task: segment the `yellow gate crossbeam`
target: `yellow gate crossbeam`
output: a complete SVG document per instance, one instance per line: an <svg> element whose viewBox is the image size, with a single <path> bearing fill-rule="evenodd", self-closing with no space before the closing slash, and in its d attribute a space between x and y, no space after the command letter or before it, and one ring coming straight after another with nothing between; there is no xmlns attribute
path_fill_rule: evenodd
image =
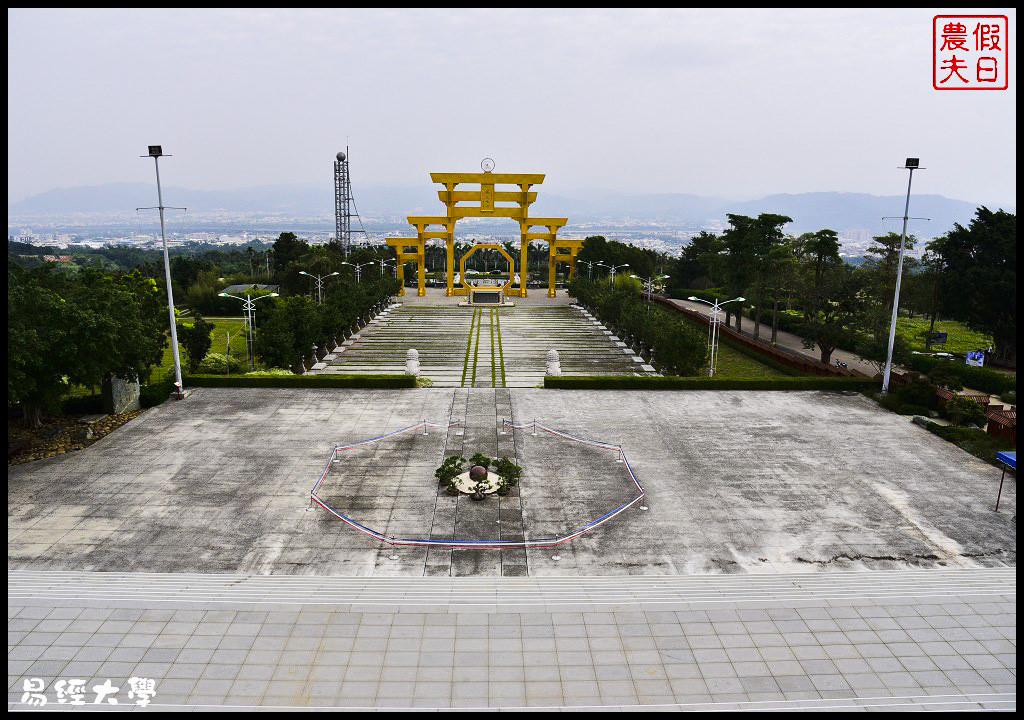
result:
<svg viewBox="0 0 1024 720"><path fill-rule="evenodd" d="M439 200L445 204L461 202L478 202L482 200L482 191L454 191L449 194L448 191L438 191ZM520 192L511 192L497 191L493 193L493 200L496 202L512 202L521 203L524 199L524 193ZM531 204L536 201L538 192L528 192L525 199L527 203Z"/></svg>

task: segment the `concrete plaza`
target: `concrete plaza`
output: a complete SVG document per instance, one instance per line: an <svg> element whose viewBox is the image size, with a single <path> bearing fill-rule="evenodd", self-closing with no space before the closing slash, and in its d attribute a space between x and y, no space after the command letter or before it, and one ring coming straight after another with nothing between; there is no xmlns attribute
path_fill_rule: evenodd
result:
<svg viewBox="0 0 1024 720"><path fill-rule="evenodd" d="M1015 709L1015 492L1005 492L1000 514L991 511L999 471L856 394L812 392L627 392L430 388L410 390L197 389L186 401L156 407L84 451L9 469L9 710L25 710L25 682L41 683L54 709L56 682L73 678L120 686L120 709L134 708L124 686L132 676L155 681L152 709L549 708L717 710ZM456 550L382 545L309 504L309 492L333 448L428 420L441 427L391 438L352 454L328 492L348 513L397 532L424 537L538 537L585 520L605 502L623 502L615 457L522 430L502 433L506 420L526 425L534 421L584 437L621 445L646 492L644 511L636 508L558 549ZM511 456L526 469L518 492L478 503L440 493L432 472L446 454Z"/></svg>
<svg viewBox="0 0 1024 720"><path fill-rule="evenodd" d="M992 512L999 471L859 395L816 392L626 392L481 389L362 390L204 389L183 402L163 404L84 451L12 468L9 472L9 568L24 569L335 575L579 575L805 571L810 569L999 566L1015 563L1015 493L1005 492L1001 512ZM526 469L517 495L488 502L495 531L505 511L503 530L546 535L554 524L574 525L591 519L590 480L608 473L606 457L541 442L524 431L501 435L502 420L534 421L587 438L621 444L646 491L648 511L633 510L562 548L558 562L548 550L498 551L383 547L320 510L309 512L309 490L324 468L334 443L351 443L423 421L456 424L448 431L377 446L362 479L361 502L376 518L412 534L457 533L456 515L469 501L461 498L449 509L431 474L446 454L508 454ZM554 498L546 488L555 475L564 491Z"/></svg>

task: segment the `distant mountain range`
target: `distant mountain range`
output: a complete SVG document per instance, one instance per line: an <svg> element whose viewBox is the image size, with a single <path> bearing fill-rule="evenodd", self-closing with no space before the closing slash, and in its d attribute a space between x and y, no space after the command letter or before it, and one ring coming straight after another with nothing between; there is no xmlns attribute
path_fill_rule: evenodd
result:
<svg viewBox="0 0 1024 720"><path fill-rule="evenodd" d="M532 209L536 216L568 216L571 223L623 221L681 224L700 224L715 220L725 221L727 213L750 215L766 212L788 215L794 222L785 229L792 233L829 228L838 230L863 229L875 234L900 228L899 220L882 221L882 217L898 215L904 208L904 196L879 196L862 193L820 192L770 195L754 200L738 201L681 193L642 194L628 195L599 192L582 198L541 193ZM310 184L293 184L210 191L165 186L164 197L166 204L187 207L190 213L250 213L329 218L333 215L333 188ZM9 220L36 217L55 218L66 214L131 212L136 208L157 203L155 187L148 183L112 183L97 186L54 189L8 205ZM363 216L401 216L409 214L440 214L443 208L437 198L436 189L426 186L415 188L377 187L355 188L357 208ZM932 237L946 232L956 222L967 225L979 204L935 195L913 195L911 209L913 216L930 218L930 222L916 221L914 230L921 236ZM1015 213L1015 205L1002 208Z"/></svg>

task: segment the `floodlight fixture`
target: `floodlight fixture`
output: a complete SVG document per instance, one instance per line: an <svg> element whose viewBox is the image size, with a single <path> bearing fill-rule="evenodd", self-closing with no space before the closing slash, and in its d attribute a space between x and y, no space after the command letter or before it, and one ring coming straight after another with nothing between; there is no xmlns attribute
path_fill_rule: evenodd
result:
<svg viewBox="0 0 1024 720"><path fill-rule="evenodd" d="M162 150L162 146L158 145L149 145L148 148L148 155L151 157L160 157L163 155Z"/></svg>
<svg viewBox="0 0 1024 720"><path fill-rule="evenodd" d="M913 168L915 169L919 167L919 158L907 158L905 162L905 166L904 167L908 169Z"/></svg>

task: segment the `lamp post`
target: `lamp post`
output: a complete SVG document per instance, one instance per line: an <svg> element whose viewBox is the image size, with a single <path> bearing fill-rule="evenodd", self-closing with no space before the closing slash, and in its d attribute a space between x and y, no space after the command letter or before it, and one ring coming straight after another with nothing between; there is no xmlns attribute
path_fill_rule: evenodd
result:
<svg viewBox="0 0 1024 720"><path fill-rule="evenodd" d="M357 264L344 261L340 264L349 265L355 268L355 273L357 284L360 282L361 274L361 268L370 265L375 264L373 261L369 262Z"/></svg>
<svg viewBox="0 0 1024 720"><path fill-rule="evenodd" d="M715 373L717 361L717 351L720 321L718 318L721 306L731 302L743 302L746 298L738 297L727 301L721 302L715 301L714 303L692 296L687 298L691 301L702 302L709 305L712 309L710 318L709 329L709 377L713 377Z"/></svg>
<svg viewBox="0 0 1024 720"><path fill-rule="evenodd" d="M615 280L615 276L617 269L629 267L629 264L627 263L615 266L610 265L600 262L596 262L593 264L606 267L610 269L610 282L614 285Z"/></svg>
<svg viewBox="0 0 1024 720"><path fill-rule="evenodd" d="M244 298L239 297L222 292L217 295L224 297L229 297L243 301L243 310L247 328L247 350L249 365L251 371L255 371L254 346L254 327L255 301L260 299L278 297L279 293L271 293L268 295L253 297L248 292Z"/></svg>
<svg viewBox="0 0 1024 720"><path fill-rule="evenodd" d="M577 261L580 263L584 264L588 266L588 280L592 280L592 270L595 263L592 261Z"/></svg>
<svg viewBox="0 0 1024 720"><path fill-rule="evenodd" d="M148 154L140 157L150 157L154 159L158 192L158 206L165 268L166 289L167 293L171 340L176 382L177 393L179 398L183 398L183 387L181 371L180 356L176 330L176 320L173 297L168 248L165 231L165 218L164 213L165 207L162 202L162 192L159 175L158 159L163 155L161 145L148 146Z"/></svg>
<svg viewBox="0 0 1024 720"><path fill-rule="evenodd" d="M631 277L640 280L644 285L648 303L649 305L650 302L654 284L657 281L661 281L669 278L669 275L656 275L650 278L642 278L636 275L631 275Z"/></svg>
<svg viewBox="0 0 1024 720"><path fill-rule="evenodd" d="M317 288L318 298L318 302L322 304L322 292L324 284L324 279L330 277L339 275L339 272L335 272L325 275L314 275L303 271L299 271L299 275L304 275L315 279Z"/></svg>
<svg viewBox="0 0 1024 720"><path fill-rule="evenodd" d="M909 169L908 186L899 253L898 267L892 312L891 324L888 342L887 356L883 374L882 395L887 394L889 385L898 312L906 234L909 217L909 204L913 173L914 169L919 169L919 158L907 158L902 169Z"/></svg>
<svg viewBox="0 0 1024 720"><path fill-rule="evenodd" d="M384 275L384 268L388 265L392 266L393 272L396 276L397 273L396 264L394 261L387 261L383 259L379 261L381 268L381 277L385 276Z"/></svg>

